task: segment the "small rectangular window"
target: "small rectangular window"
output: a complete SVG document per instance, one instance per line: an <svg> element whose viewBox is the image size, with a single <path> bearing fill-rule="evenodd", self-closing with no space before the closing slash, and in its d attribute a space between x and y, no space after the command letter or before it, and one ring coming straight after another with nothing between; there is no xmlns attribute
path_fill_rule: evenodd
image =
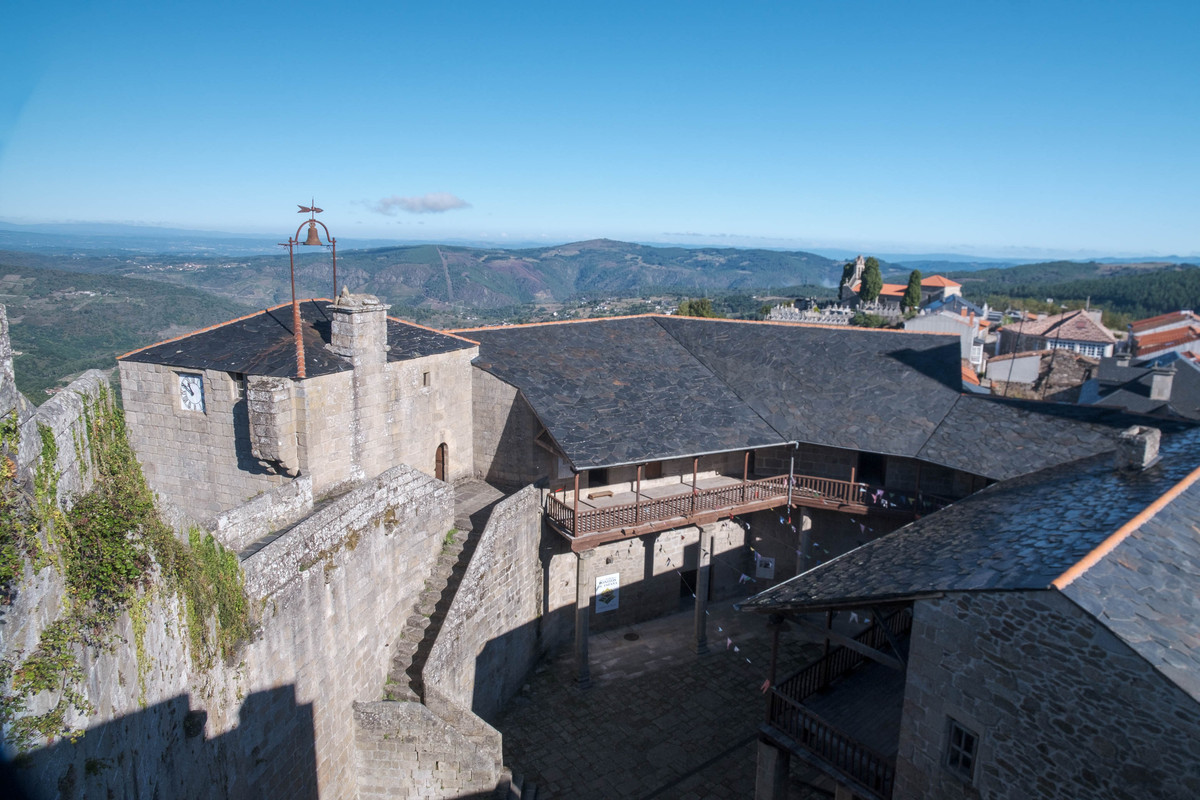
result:
<svg viewBox="0 0 1200 800"><path fill-rule="evenodd" d="M973 782L974 768L977 759L978 743L978 735L952 718L948 718L948 731L946 755L946 765L949 770L968 782Z"/></svg>
<svg viewBox="0 0 1200 800"><path fill-rule="evenodd" d="M430 371L426 371L422 373L422 387L429 387L431 382L430 379Z"/></svg>
<svg viewBox="0 0 1200 800"><path fill-rule="evenodd" d="M243 399L245 395L245 377L244 373L236 372L227 372L231 382L231 388L232 400L237 401Z"/></svg>

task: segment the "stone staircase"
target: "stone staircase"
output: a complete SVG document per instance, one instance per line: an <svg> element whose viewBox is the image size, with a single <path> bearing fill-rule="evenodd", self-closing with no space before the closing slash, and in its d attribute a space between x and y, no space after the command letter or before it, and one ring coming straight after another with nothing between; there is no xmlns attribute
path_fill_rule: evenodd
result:
<svg viewBox="0 0 1200 800"><path fill-rule="evenodd" d="M483 527L473 528L470 518L458 518L453 532L448 534L440 554L420 596L418 602L407 619L394 648L393 664L389 672L384 695L386 700L423 702L424 698L422 671L473 554Z"/></svg>

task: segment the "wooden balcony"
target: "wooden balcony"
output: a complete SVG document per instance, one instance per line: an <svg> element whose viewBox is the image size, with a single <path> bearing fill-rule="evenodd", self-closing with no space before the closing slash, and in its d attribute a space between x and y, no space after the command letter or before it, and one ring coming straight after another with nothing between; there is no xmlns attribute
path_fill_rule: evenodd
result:
<svg viewBox="0 0 1200 800"><path fill-rule="evenodd" d="M770 736L864 798L890 800L894 782L895 758L904 689L905 673L874 663L864 655L845 647L839 647L773 687L768 698L767 727ZM912 609L904 608L884 620L894 640L911 631ZM874 649L887 646L888 638L877 621L853 638Z"/></svg>
<svg viewBox="0 0 1200 800"><path fill-rule="evenodd" d="M609 541L687 524L702 524L733 515L790 505L843 511L860 514L875 513L914 517L943 507L950 501L925 495L907 496L867 484L803 475L760 477L746 479L718 475L698 480L694 485L681 483L643 488L639 493L625 491L613 492L608 486L581 490L577 499L571 490L554 494L547 498L546 515L553 526L572 541L573 550L584 550Z"/></svg>

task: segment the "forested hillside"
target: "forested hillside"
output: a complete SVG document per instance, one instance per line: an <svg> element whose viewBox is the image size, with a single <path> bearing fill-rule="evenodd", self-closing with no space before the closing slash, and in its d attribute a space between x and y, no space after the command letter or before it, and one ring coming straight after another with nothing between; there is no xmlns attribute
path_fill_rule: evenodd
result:
<svg viewBox="0 0 1200 800"><path fill-rule="evenodd" d="M115 356L132 349L253 311L248 306L196 290L152 281L5 264L0 261L0 303L7 308L18 388L36 404L46 400L45 389L64 384L68 379L89 368L107 369L115 366Z"/></svg>
<svg viewBox="0 0 1200 800"><path fill-rule="evenodd" d="M1051 308L1061 304L1074 306L1088 301L1128 320L1134 320L1184 308L1200 308L1200 267L1186 264L1108 264L1092 262L1053 262L995 270L953 274L953 278L963 284L964 294L970 299L1002 308L1014 303L1035 309L1041 304Z"/></svg>

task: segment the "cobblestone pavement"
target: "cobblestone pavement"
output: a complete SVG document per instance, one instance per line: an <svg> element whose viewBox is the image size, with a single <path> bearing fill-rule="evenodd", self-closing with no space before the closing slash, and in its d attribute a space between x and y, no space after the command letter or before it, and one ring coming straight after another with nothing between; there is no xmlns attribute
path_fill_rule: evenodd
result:
<svg viewBox="0 0 1200 800"><path fill-rule="evenodd" d="M771 640L763 615L733 611L729 602L710 605L708 628L710 654L696 656L692 611L591 636L591 688L577 688L572 647L539 666L521 694L512 701L497 725L503 736L505 765L539 787L539 799L634 798L641 799L753 798L757 748L756 733L766 711L761 687L769 671ZM780 641L780 678L819 653L817 645L800 643L795 635L783 634ZM825 792L810 792L796 780L792 798L829 798Z"/></svg>

